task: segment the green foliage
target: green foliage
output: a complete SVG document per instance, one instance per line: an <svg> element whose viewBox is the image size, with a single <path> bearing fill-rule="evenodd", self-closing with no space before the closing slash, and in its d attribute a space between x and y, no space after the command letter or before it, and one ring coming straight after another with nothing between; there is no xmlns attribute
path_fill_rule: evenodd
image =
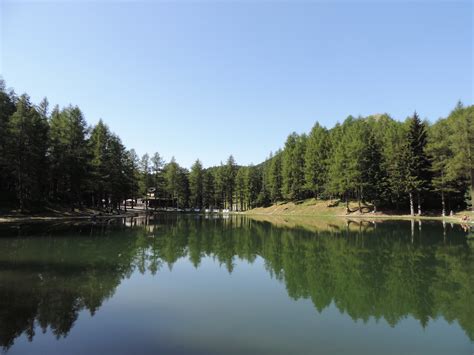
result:
<svg viewBox="0 0 474 355"><path fill-rule="evenodd" d="M137 199L140 189L139 183L141 175L140 172L140 162L137 154L134 149L130 149L126 154L126 163L130 176L129 175L130 191L130 195L129 197L133 199Z"/></svg>
<svg viewBox="0 0 474 355"><path fill-rule="evenodd" d="M464 107L459 103L447 119L448 124L450 128L448 138L449 146L452 151L452 158L448 163L448 179L453 180L464 181L470 191L466 194L471 197L471 208L474 208L474 106Z"/></svg>
<svg viewBox="0 0 474 355"><path fill-rule="evenodd" d="M47 158L46 156L48 144L48 124L47 119L42 117L31 103L29 98L26 94L21 96L16 104L16 111L12 115L8 123L8 135L11 140L6 153L11 174L14 178L16 197L18 203L18 207L22 210L34 208L38 208L45 199L45 177L47 170Z"/></svg>
<svg viewBox="0 0 474 355"><path fill-rule="evenodd" d="M407 173L405 177L406 181L406 186L407 192L415 192L419 193L428 189L430 182L430 162L426 153L427 137L427 133L425 125L420 119L416 112L415 112L414 116L407 120L407 125L405 161L407 169Z"/></svg>
<svg viewBox="0 0 474 355"><path fill-rule="evenodd" d="M269 192L271 201L275 203L276 202L282 199L282 188L283 184L282 167L282 162L283 154L281 150L276 152L276 153L269 162L268 175L269 187Z"/></svg>
<svg viewBox="0 0 474 355"><path fill-rule="evenodd" d="M405 202L406 198L406 189L405 176L407 175L406 171L405 152L405 142L404 144L405 131L403 125L402 125L392 120L386 125L385 135L383 135L383 141L382 152L384 163L384 169L387 174L388 190L389 198L387 202L388 204L395 205L396 209L399 209L401 203Z"/></svg>
<svg viewBox="0 0 474 355"><path fill-rule="evenodd" d="M127 152L119 137L110 132L109 128L100 120L96 126L92 129L89 144L91 159L90 163L91 167L91 202L93 206L109 208L118 208L123 200L132 196L136 193L137 187L137 183L135 179L137 167L136 154Z"/></svg>
<svg viewBox="0 0 474 355"><path fill-rule="evenodd" d="M179 166L174 157L173 156L171 160L164 168L164 175L166 187L166 191L168 196L174 203L176 208L182 208L188 206L189 196L189 189L188 172L183 168Z"/></svg>
<svg viewBox="0 0 474 355"><path fill-rule="evenodd" d="M262 175L262 171L261 167L250 165L247 170L247 173L245 181L246 185L246 196L247 204L249 208L253 208L265 204L265 197L262 193L262 184L263 180Z"/></svg>
<svg viewBox="0 0 474 355"><path fill-rule="evenodd" d="M323 195L326 185L328 177L328 154L330 151L330 143L327 130L323 127L316 123L312 129L308 137L305 158L305 179L308 189L314 197L320 197Z"/></svg>
<svg viewBox="0 0 474 355"><path fill-rule="evenodd" d="M300 135L293 133L288 136L283 152L282 165L282 193L284 198L290 200L298 200L303 198L306 196L305 181L305 166L304 168L307 135Z"/></svg>
<svg viewBox="0 0 474 355"><path fill-rule="evenodd" d="M233 207L235 188L235 180L238 168L234 158L232 155L230 155L222 172L222 180L224 185L225 205L228 208L232 210L234 206Z"/></svg>
<svg viewBox="0 0 474 355"><path fill-rule="evenodd" d="M241 211L248 209L248 202L246 198L247 194L248 184L248 167L239 167L236 177L236 187L235 185L236 193L237 209Z"/></svg>
<svg viewBox="0 0 474 355"><path fill-rule="evenodd" d="M216 206L215 191L215 183L214 176L211 171L207 170L203 170L203 185L202 189L203 193L203 206L208 208L212 208Z"/></svg>
<svg viewBox="0 0 474 355"><path fill-rule="evenodd" d="M189 172L178 165L174 158L167 164L159 153L144 154L140 160L134 150L127 151L119 139L101 119L94 127L89 128L80 109L74 105L63 108L55 107L49 116L47 98L35 107L27 95L17 97L13 91L6 92L5 82L0 81L0 207L27 209L41 208L48 203L109 208L119 208L125 199L145 198L149 187L155 188L155 197L180 208L222 208L244 210L284 200L295 201L310 197L344 199L357 199L359 203L368 202L375 206L399 209L406 209L417 204L420 212L422 203L432 209L457 210L473 205L474 187L474 106L464 107L460 102L447 118L438 120L434 125L421 121L417 114L403 122L396 121L386 114L355 118L350 116L342 123L328 129L316 123L308 135L292 133L288 137L283 148L257 166L239 166L232 155L219 166L205 168L198 159Z"/></svg>
<svg viewBox="0 0 474 355"><path fill-rule="evenodd" d="M164 159L161 156L157 151L151 158L151 180L150 182L155 189L158 196L165 196L165 181L163 171L165 163Z"/></svg>
<svg viewBox="0 0 474 355"><path fill-rule="evenodd" d="M193 207L201 209L203 206L204 182L204 172L202 164L199 159L192 165L189 177L190 199L190 203Z"/></svg>
<svg viewBox="0 0 474 355"><path fill-rule="evenodd" d="M363 154L361 162L362 178L362 185L363 193L360 197L372 202L375 208L387 197L388 186L387 175L383 169L384 163L380 143L373 132L368 132L368 137L364 155Z"/></svg>
<svg viewBox="0 0 474 355"><path fill-rule="evenodd" d="M364 179L364 175L367 163L367 158L368 152L366 142L366 138L368 135L368 130L367 123L361 119L355 119L352 117L348 117L343 124L334 133L335 137L332 139L334 148L331 162L329 166L329 178L328 191L334 195L344 197L347 201L350 196L358 197L359 202L363 196L363 190L367 183Z"/></svg>
<svg viewBox="0 0 474 355"><path fill-rule="evenodd" d="M49 135L50 189L51 198L55 201L69 203L73 203L83 201L86 197L84 191L90 191L92 185L88 184L89 172L88 167L89 157L89 153L87 145L87 137L88 131L86 123L82 113L78 107L70 106L61 110L57 107L54 108L49 123L50 130Z"/></svg>
<svg viewBox="0 0 474 355"><path fill-rule="evenodd" d="M0 205L8 205L15 200L15 180L10 167L9 146L8 144L12 139L9 128L9 122L13 114L16 110L15 102L16 98L13 92L7 93L6 90L4 81L0 77Z"/></svg>

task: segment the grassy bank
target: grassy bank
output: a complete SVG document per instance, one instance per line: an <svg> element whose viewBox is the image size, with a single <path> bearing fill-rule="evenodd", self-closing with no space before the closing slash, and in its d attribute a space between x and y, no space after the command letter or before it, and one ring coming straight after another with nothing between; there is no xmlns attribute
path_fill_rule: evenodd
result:
<svg viewBox="0 0 474 355"><path fill-rule="evenodd" d="M297 202L280 202L267 207L260 207L245 212L245 214L252 215L285 216L292 216L335 217L340 217L364 219L372 219L376 218L387 219L413 219L442 220L461 223L464 215L469 216L472 224L474 218L474 214L470 211L464 211L456 213L452 216L443 217L434 213L428 212L426 215L413 217L407 214L384 210L373 213L373 206L366 204L362 205L361 212L359 209L358 203L353 201L349 203L349 210L352 212L346 213L346 206L344 202L339 202L335 200L326 200L308 199Z"/></svg>

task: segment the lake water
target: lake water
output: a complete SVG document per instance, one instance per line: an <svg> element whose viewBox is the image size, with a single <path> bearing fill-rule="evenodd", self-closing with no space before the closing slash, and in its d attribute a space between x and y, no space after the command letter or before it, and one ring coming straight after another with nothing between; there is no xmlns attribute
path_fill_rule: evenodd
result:
<svg viewBox="0 0 474 355"><path fill-rule="evenodd" d="M204 216L160 215L150 219L140 218L97 223L42 223L15 225L0 225L0 348L10 354L313 354L473 354L474 334L474 244L460 226L434 222L412 223L408 221L375 223L280 218L269 222L236 215L226 218L208 218Z"/></svg>

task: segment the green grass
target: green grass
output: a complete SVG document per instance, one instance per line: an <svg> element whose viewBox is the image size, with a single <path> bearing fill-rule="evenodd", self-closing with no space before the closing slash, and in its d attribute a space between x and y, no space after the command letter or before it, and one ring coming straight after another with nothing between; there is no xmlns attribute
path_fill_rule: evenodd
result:
<svg viewBox="0 0 474 355"><path fill-rule="evenodd" d="M463 215L469 215L472 223L474 220L474 213L470 211L462 211L450 216L443 217L434 213L427 213L426 215L413 217L406 213L393 211L379 211L372 214L373 206L369 204L362 204L363 213L359 211L357 201L351 201L349 204L350 213L346 214L346 204L337 200L318 200L313 198L294 202L279 202L270 206L255 208L244 213L249 215L300 216L327 217L341 217L362 218L403 219L419 219L444 220L452 222L460 222Z"/></svg>

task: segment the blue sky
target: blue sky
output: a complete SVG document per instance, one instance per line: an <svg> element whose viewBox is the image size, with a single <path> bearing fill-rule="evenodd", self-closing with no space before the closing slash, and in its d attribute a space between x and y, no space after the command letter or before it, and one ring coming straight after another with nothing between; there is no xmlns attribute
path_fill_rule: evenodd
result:
<svg viewBox="0 0 474 355"><path fill-rule="evenodd" d="M240 164L259 163L271 152L282 146L290 132L308 132L317 120L328 128L351 114L355 116L387 112L397 119L403 119L415 110L432 121L448 114L459 99L468 104L473 104L473 6L471 1L291 1L191 1L163 2L141 1L67 1L33 2L1 0L0 75L19 93L28 92L36 103L46 95L51 104L77 104L83 111L88 122L92 124L102 117L128 148L135 148L139 154L158 151L168 162L173 154L181 165L189 167L198 156L206 166L217 164L232 154Z"/></svg>

